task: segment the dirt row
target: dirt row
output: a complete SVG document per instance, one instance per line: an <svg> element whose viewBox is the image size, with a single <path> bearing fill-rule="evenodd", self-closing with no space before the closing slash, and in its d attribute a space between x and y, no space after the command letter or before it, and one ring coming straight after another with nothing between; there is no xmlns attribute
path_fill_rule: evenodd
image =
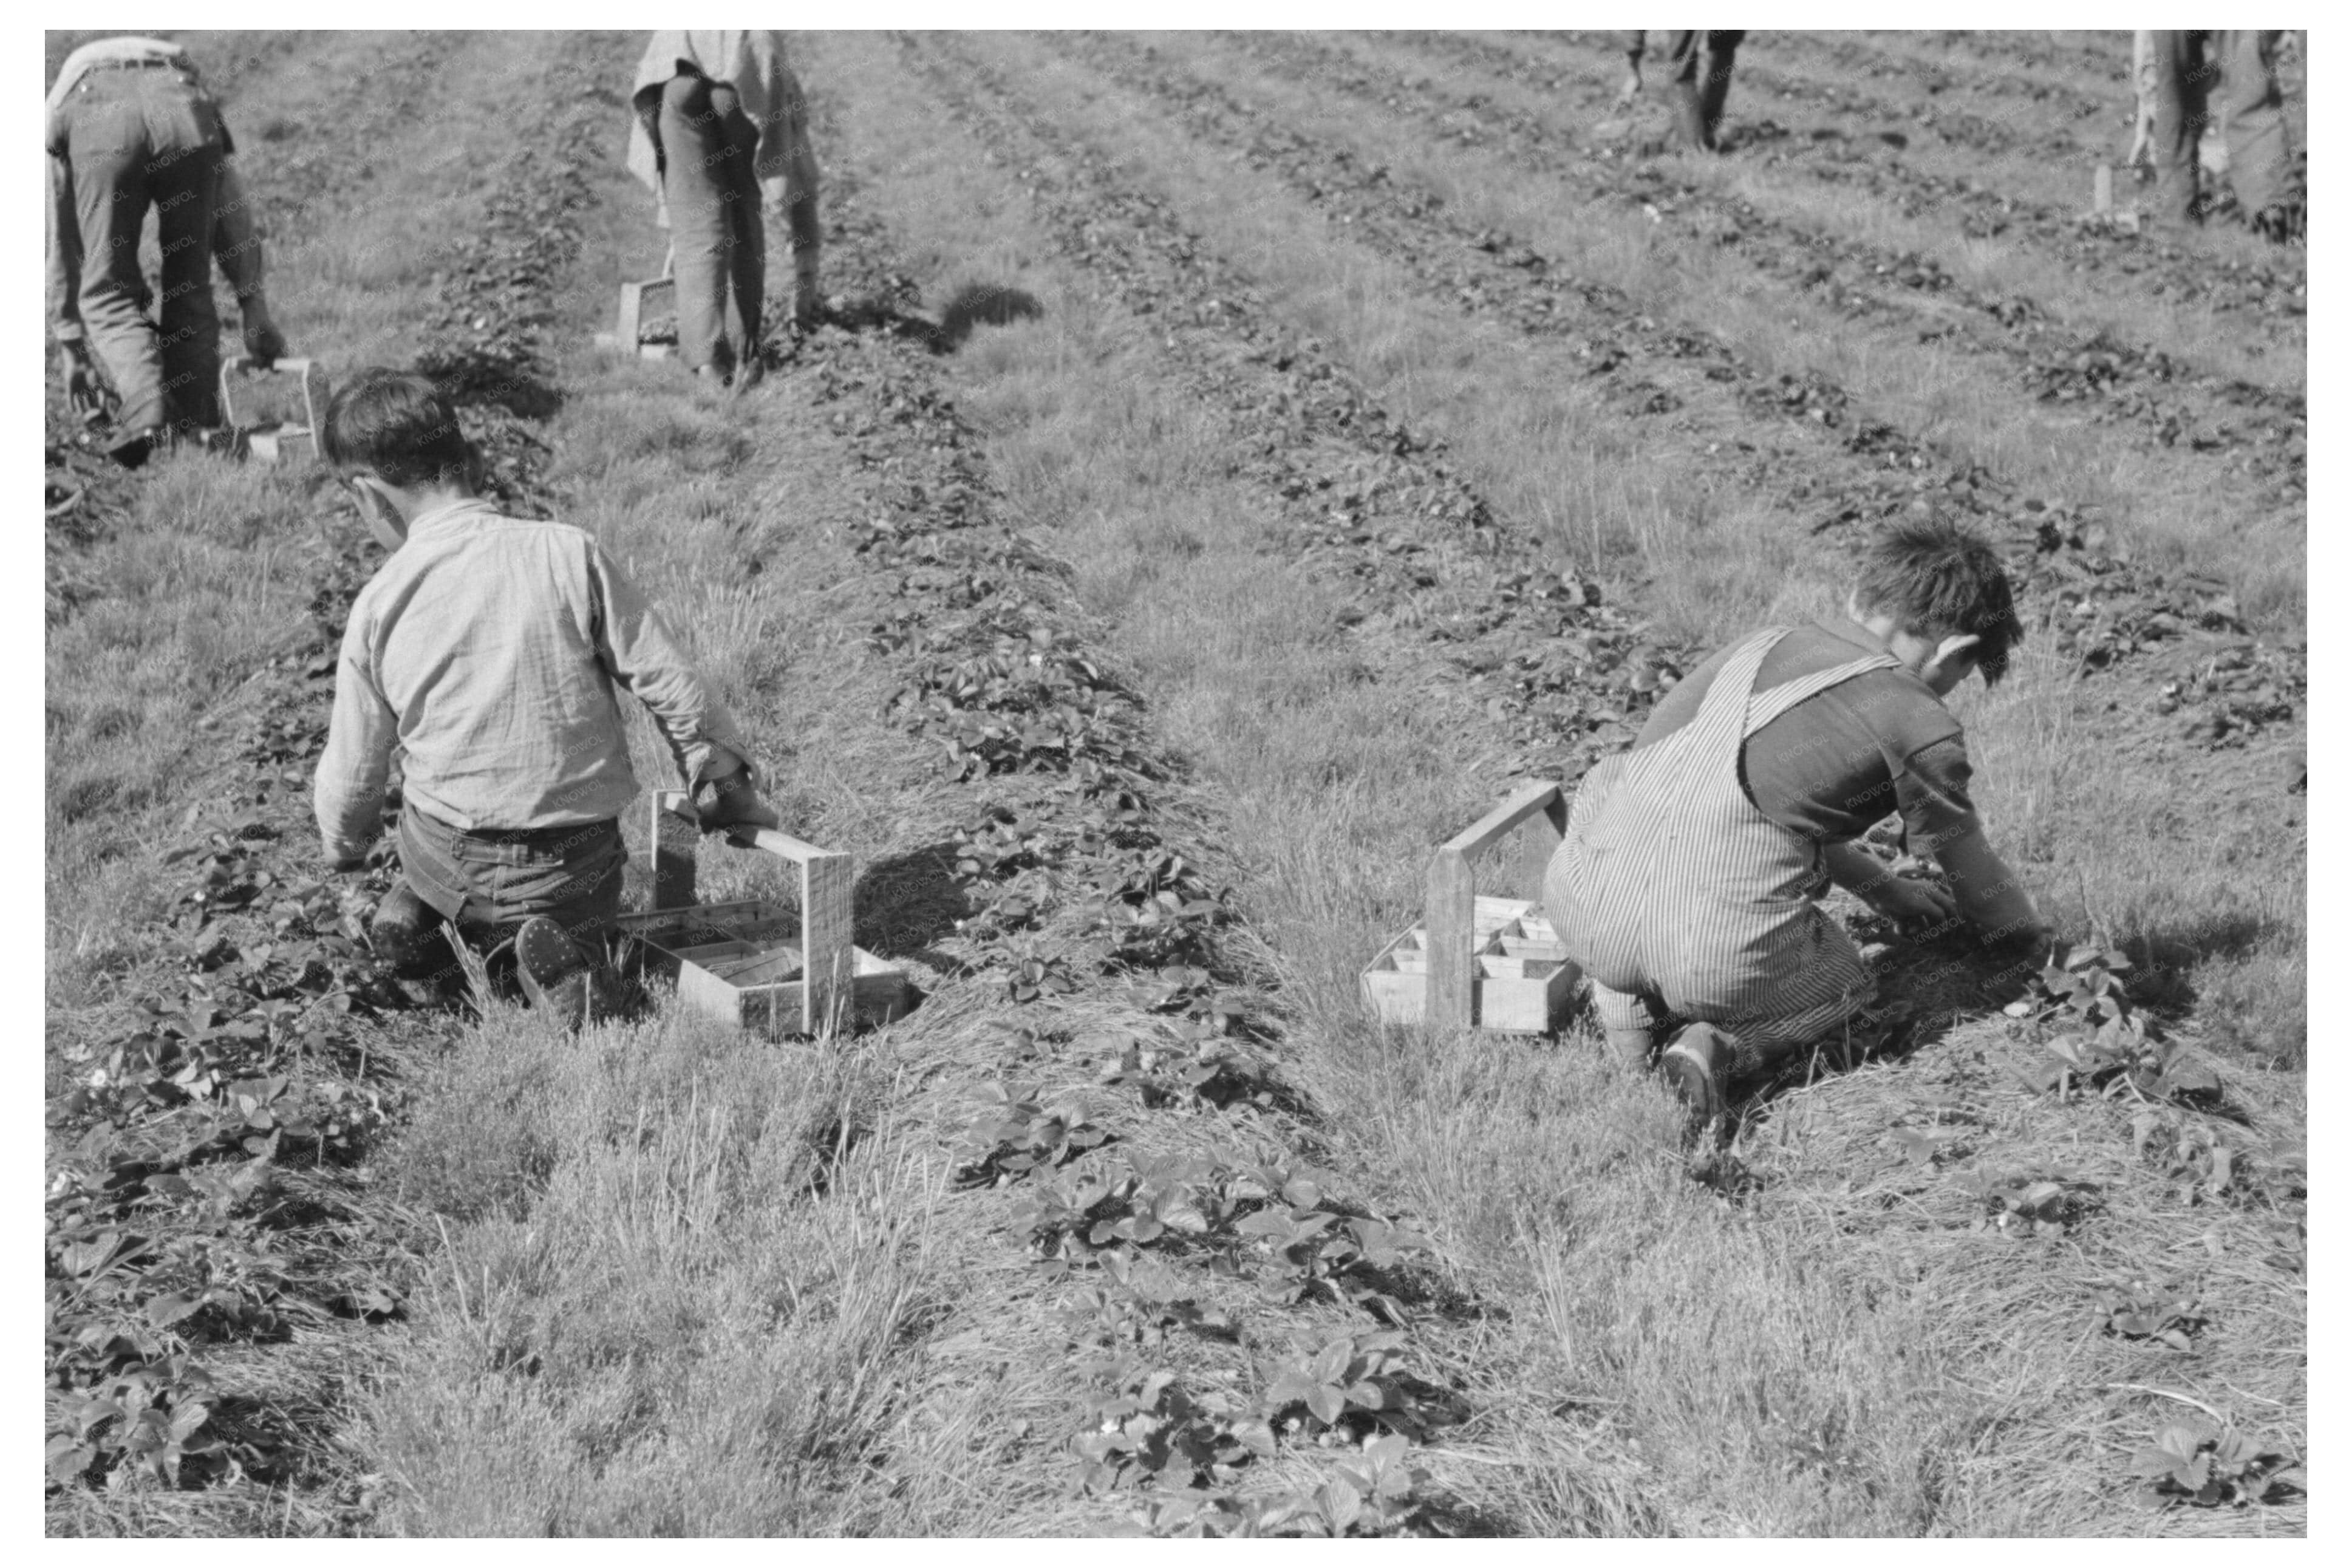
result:
<svg viewBox="0 0 2352 1568"><path fill-rule="evenodd" d="M1633 418L1706 409L1713 428L1662 421L1652 439L1678 448L1676 469L1776 498L1790 512L1816 518L1813 531L1943 507L1978 521L2031 561L2028 581L2055 645L2087 670L2115 668L2146 652L2147 701L2195 709L2180 728L2209 741L2244 733L2294 712L2304 678L2299 652L2252 638L2219 584L2187 573L2163 574L2126 562L2096 516L2064 500L2017 496L2000 480L1883 421L1863 417L1845 390L1818 374L1769 376L1701 326L1654 319L1615 289L1573 278L1519 243L1451 216L1433 195L1406 186L1384 166L1363 167L1349 153L1260 114L1220 85L1172 68L1125 40L1055 37L1054 47L1172 110L1190 133L1282 179L1313 205L1337 214L1358 241L1416 274L1432 294L1478 318L1503 320L1534 338L1562 340L1618 410ZM1744 420L1777 416L1805 431L1802 461L1783 461L1719 437ZM1141 199L1106 192L1103 202Z"/></svg>
<svg viewBox="0 0 2352 1568"><path fill-rule="evenodd" d="M1682 174L1678 162L1655 159L1614 174L1606 188L1697 247L1731 247L1755 269L1875 328L2002 363L2000 373L2039 402L2088 406L2097 422L2137 425L2148 447L2176 449L2242 473L2274 505L2300 504L2308 424L2302 394L2210 374L2142 342L2070 324L2029 297L1968 289L1933 257L1874 246L1762 210L1750 201L1717 194ZM1267 69L1293 80L1301 75L1414 117L1438 135L1496 153L1516 168L1588 189L1597 171L1590 159L1575 155L1559 124L1367 65L1343 49L1305 35L1242 35L1239 44Z"/></svg>
<svg viewBox="0 0 2352 1568"><path fill-rule="evenodd" d="M1736 80L1756 90L1883 128L1856 136L1835 124L1799 135L1768 120L1738 128L1742 158L1838 186L1910 218L1953 213L1963 237L2006 237L2076 271L2116 279L2116 286L2131 293L2205 306L2279 341L2300 341L2307 301L2306 273L2301 251L2277 252L2257 265L2219 260L2192 249L2082 222L2090 204L2035 203L1973 174L1939 174L1906 157L1908 132L1884 128L1936 122L1929 110L1862 93L1847 85L1790 79L1742 58ZM1620 72L1590 44L1566 60L1550 37L1528 40L1528 52L1453 34L1416 35L1414 44L1521 86L1551 93L1572 85L1592 120L1601 119ZM1945 140L1957 151L1982 153L1981 134L2003 134L1985 121L1987 132ZM2001 149L2032 164L2044 161L2038 143ZM1601 142L1594 153L1624 158L1628 147Z"/></svg>

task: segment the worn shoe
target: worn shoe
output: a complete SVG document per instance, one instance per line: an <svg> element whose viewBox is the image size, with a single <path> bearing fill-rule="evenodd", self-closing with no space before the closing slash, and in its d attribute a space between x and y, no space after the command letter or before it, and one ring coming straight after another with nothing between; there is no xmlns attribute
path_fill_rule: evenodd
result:
<svg viewBox="0 0 2352 1568"><path fill-rule="evenodd" d="M1723 1089L1724 1071L1732 1054L1729 1039L1709 1024L1694 1022L1678 1032L1659 1057L1657 1070L1689 1109L1693 1122L1705 1123L1721 1114L1727 1107Z"/></svg>
<svg viewBox="0 0 2352 1568"><path fill-rule="evenodd" d="M524 921L513 938L517 977L533 1006L551 1013L573 1028L609 1015L613 988L597 956L572 938L561 923L542 915Z"/></svg>
<svg viewBox="0 0 2352 1568"><path fill-rule="evenodd" d="M450 960L452 953L443 934L441 918L404 882L396 884L382 900L369 924L368 942L376 957L403 979L420 979Z"/></svg>
<svg viewBox="0 0 2352 1568"><path fill-rule="evenodd" d="M125 469L138 469L145 464L152 454L169 445L169 432L164 426L157 426L119 434L106 447L107 457Z"/></svg>

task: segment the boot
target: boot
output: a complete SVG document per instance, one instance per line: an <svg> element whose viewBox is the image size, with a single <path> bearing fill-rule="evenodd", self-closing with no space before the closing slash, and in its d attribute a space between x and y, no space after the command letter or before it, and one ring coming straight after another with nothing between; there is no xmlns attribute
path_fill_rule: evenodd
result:
<svg viewBox="0 0 2352 1568"><path fill-rule="evenodd" d="M395 988L414 1005L433 1005L453 989L459 974L445 922L437 912L426 904L404 882L396 883L380 903L368 929L368 942L376 958L391 971Z"/></svg>
<svg viewBox="0 0 2352 1568"><path fill-rule="evenodd" d="M514 939L517 978L534 1007L551 1013L572 1029L612 1016L615 987L599 956L579 942L557 921L542 915L523 921Z"/></svg>
<svg viewBox="0 0 2352 1568"><path fill-rule="evenodd" d="M424 902L405 882L397 882L380 902L369 926L368 942L377 958L403 978L423 978L452 966L455 956L452 930L437 910Z"/></svg>
<svg viewBox="0 0 2352 1568"><path fill-rule="evenodd" d="M1706 1023L1694 1023L1678 1031L1659 1058L1657 1070L1687 1106L1693 1126L1706 1124L1723 1113L1726 1108L1723 1082L1736 1046L1732 1038Z"/></svg>

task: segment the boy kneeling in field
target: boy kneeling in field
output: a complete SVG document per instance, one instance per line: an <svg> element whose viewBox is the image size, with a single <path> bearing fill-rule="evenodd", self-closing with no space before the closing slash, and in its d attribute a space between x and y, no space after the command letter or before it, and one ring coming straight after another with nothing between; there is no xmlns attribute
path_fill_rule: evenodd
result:
<svg viewBox="0 0 2352 1568"><path fill-rule="evenodd" d="M322 450L390 557L355 598L342 640L330 732L316 778L315 805L326 856L337 869L356 868L378 830L393 748L404 751L404 796L397 831L402 879L382 902L369 935L378 955L410 980L451 957L443 928L481 947L511 938L519 980L532 1002L576 1023L613 1002L602 946L619 907L625 856L617 816L636 794L618 695L625 688L655 715L686 780L716 795L700 811L706 830L733 822L775 826L776 816L759 800L734 721L682 656L640 593L585 531L556 521L509 519L476 493L480 466L448 402L423 376L370 368L337 391L323 418Z"/></svg>
<svg viewBox="0 0 2352 1568"><path fill-rule="evenodd" d="M1955 524L1930 521L1890 528L1865 552L1842 621L1762 631L1714 655L1659 702L1633 747L1594 767L1579 787L1565 839L1547 868L1544 903L1570 952L1593 982L1594 1007L1613 1047L1645 1065L1671 1028L1657 1066L1698 1116L1722 1110L1725 1085L1839 1030L1873 997L1874 983L1851 937L1815 900L1834 881L1903 926L1946 921L1958 910L1992 942L2023 943L2043 933L2033 901L1990 843L1968 795L1970 768L1960 726L1941 701L1974 670L1997 682L2021 634L2009 582L1990 544ZM1934 854L1953 890L1895 877L1854 841L1891 811L1900 813L1911 848Z"/></svg>

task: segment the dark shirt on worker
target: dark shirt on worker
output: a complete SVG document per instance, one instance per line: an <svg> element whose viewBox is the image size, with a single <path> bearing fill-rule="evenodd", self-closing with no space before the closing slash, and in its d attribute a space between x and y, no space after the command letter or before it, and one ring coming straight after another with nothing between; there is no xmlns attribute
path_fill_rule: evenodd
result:
<svg viewBox="0 0 2352 1568"><path fill-rule="evenodd" d="M1817 844L1853 841L1890 813L1900 813L1910 849L1916 854L1979 830L1979 820L1968 792L1971 771L1960 725L1924 680L1906 668L1881 668L1843 681L1797 703L1742 743L1740 780L1750 800L1772 823ZM1759 692L1885 649L1866 629L1847 619L1797 627L1769 649L1754 682ZM1733 649L1728 647L1709 658L1657 702L1633 749L1655 744L1696 718L1706 689Z"/></svg>

